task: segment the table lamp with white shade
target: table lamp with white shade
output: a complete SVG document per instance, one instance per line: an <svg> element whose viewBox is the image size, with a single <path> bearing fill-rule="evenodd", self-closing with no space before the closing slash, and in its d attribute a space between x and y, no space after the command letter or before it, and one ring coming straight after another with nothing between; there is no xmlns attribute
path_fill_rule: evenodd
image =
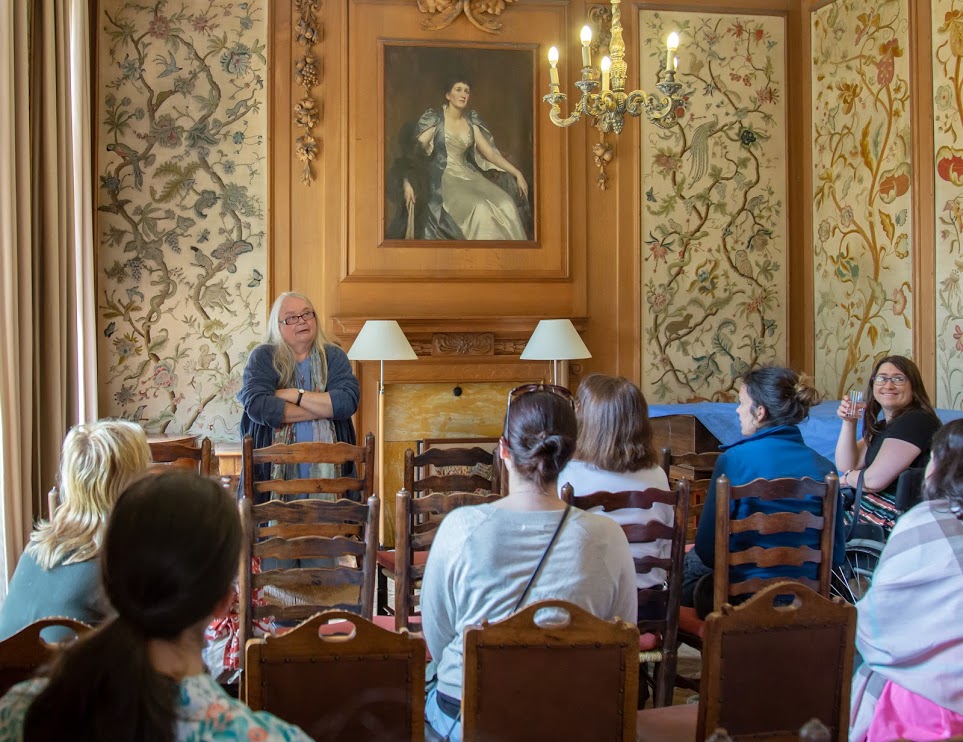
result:
<svg viewBox="0 0 963 742"><path fill-rule="evenodd" d="M377 437L378 463L378 476L379 488L384 488L384 362L395 360L416 360L417 356L396 320L367 320L347 353L349 359L355 361L380 361Z"/></svg>
<svg viewBox="0 0 963 742"><path fill-rule="evenodd" d="M520 357L523 360L551 360L553 364L553 383L559 384L558 361L591 358L591 354L585 345L571 321L567 319L546 319L540 321L527 344Z"/></svg>

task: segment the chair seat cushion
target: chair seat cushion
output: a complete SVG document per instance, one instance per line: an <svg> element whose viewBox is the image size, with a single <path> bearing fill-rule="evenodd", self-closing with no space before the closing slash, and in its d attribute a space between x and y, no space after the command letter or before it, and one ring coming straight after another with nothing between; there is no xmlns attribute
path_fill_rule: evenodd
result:
<svg viewBox="0 0 963 742"><path fill-rule="evenodd" d="M388 572L393 574L396 570L396 556L397 552L394 550L377 551L377 564ZM413 554L413 561L415 566L423 566L427 561L429 551L415 551Z"/></svg>
<svg viewBox="0 0 963 742"><path fill-rule="evenodd" d="M639 651L647 651L655 649L659 647L661 639L657 634L647 632L640 634L639 641Z"/></svg>
<svg viewBox="0 0 963 742"><path fill-rule="evenodd" d="M642 742L691 742L695 739L698 719L698 704L683 704L658 708L645 709L638 712L637 721L637 741Z"/></svg>
<svg viewBox="0 0 963 742"><path fill-rule="evenodd" d="M699 619L697 614L694 608L684 606L680 608L679 619L679 628L680 634L688 634L697 638L701 641L704 639L705 626L705 622Z"/></svg>

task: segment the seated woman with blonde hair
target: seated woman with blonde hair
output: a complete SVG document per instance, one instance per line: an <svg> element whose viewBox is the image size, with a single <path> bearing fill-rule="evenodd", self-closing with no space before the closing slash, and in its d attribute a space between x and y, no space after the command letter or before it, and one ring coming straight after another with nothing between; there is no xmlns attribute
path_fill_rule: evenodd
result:
<svg viewBox="0 0 963 742"><path fill-rule="evenodd" d="M18 563L0 613L0 640L11 636L37 620L48 617L68 617L93 625L102 622L109 611L101 587L98 558L109 516L119 495L126 487L145 473L151 459L147 438L141 426L124 420L106 419L76 426L69 431L63 445L59 478L60 503L48 521L41 521L30 537L30 542ZM50 630L43 635L53 641L62 637L62 632Z"/></svg>

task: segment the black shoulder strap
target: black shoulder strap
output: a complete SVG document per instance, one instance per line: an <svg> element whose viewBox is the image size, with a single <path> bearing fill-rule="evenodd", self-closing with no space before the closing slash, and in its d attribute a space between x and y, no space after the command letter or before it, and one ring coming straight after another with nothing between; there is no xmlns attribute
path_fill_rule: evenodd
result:
<svg viewBox="0 0 963 742"><path fill-rule="evenodd" d="M857 485L855 491L855 496L852 513L852 518L846 536L846 542L852 539L857 523L859 522L861 503L863 495L865 468L859 470Z"/></svg>
<svg viewBox="0 0 963 742"><path fill-rule="evenodd" d="M513 611L513 613L517 612L522 606L532 586L540 573L548 555L556 541L568 516L572 506L567 504L565 509L557 527L548 545Z"/></svg>

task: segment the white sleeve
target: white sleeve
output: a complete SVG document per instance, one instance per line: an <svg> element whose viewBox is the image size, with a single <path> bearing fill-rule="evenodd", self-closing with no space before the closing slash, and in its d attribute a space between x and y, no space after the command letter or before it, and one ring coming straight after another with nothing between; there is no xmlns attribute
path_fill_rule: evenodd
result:
<svg viewBox="0 0 963 742"><path fill-rule="evenodd" d="M456 637L455 627L454 597L451 583L452 569L452 551L450 543L454 534L453 526L455 513L450 513L443 521L431 546L421 590L420 603L423 620L423 632L431 655L436 661L440 660L443 651Z"/></svg>

